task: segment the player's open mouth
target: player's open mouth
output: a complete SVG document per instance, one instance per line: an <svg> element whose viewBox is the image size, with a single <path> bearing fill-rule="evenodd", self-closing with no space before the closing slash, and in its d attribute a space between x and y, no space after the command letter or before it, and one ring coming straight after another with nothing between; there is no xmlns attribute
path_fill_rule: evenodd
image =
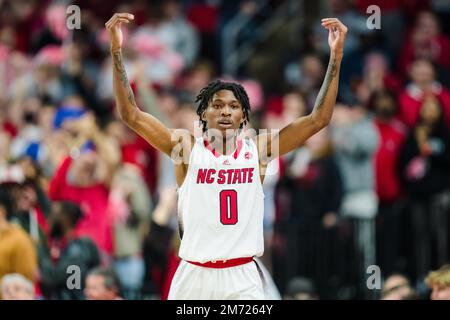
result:
<svg viewBox="0 0 450 320"><path fill-rule="evenodd" d="M220 120L218 123L220 126L228 128L232 127L233 125L232 121L228 120Z"/></svg>

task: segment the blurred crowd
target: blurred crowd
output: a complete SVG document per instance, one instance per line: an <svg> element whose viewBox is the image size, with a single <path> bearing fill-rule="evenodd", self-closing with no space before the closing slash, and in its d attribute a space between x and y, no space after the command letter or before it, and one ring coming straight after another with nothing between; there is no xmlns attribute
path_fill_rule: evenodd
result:
<svg viewBox="0 0 450 320"><path fill-rule="evenodd" d="M113 0L109 1L5 0L0 1L0 250L0 299L166 299L173 274L179 264L176 184L172 162L123 124L115 111L108 37L104 25L114 12L132 12L136 20L125 28L124 63L139 107L160 119L167 127L188 129L195 135L200 134L194 99L200 89L216 78L238 81L248 90L252 111L249 127L279 129L312 110L328 64L327 31L320 28L320 16L299 15L301 28L280 36L295 40L296 46L287 50L259 41L254 59L232 76L223 73L221 52L223 28L238 13L249 16L254 23L246 26L239 38L243 42L255 36L258 26L289 0L265 1ZM326 15L339 18L349 29L341 72L338 100L330 126L309 139L304 146L273 162L265 181L265 253L262 260L272 281L273 296L294 299L450 299L450 143L450 24L450 2L434 0L396 1L334 0L319 1ZM66 8L73 3L81 8L81 29L69 30L66 25ZM381 30L368 29L366 7L377 3L381 10ZM368 289L368 266L379 266L381 281L379 290ZM264 72L258 73L257 62L265 61ZM258 53L267 53L261 60Z"/></svg>

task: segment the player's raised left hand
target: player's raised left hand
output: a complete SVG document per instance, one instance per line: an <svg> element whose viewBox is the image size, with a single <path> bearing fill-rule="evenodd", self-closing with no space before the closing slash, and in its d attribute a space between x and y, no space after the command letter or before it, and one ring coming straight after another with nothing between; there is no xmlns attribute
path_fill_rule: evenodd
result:
<svg viewBox="0 0 450 320"><path fill-rule="evenodd" d="M330 47L331 53L337 55L342 55L343 53L345 39L348 29L339 19L335 18L325 18L321 20L322 22L322 26L328 29L329 33L328 38L328 43Z"/></svg>
<svg viewBox="0 0 450 320"><path fill-rule="evenodd" d="M110 39L111 45L110 43L111 53L121 49L123 42L123 36L121 28L122 23L130 23L134 19L134 15L127 13L116 13L104 24L109 33Z"/></svg>

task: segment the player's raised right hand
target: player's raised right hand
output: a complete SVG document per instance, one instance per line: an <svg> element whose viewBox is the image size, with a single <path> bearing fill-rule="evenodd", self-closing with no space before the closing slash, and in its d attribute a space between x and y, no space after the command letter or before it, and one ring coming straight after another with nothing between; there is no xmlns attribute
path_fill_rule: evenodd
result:
<svg viewBox="0 0 450 320"><path fill-rule="evenodd" d="M134 15L127 13L115 13L105 25L108 31L110 38L110 42L111 42L110 46L111 52L114 52L121 49L123 42L123 35L121 29L121 23L128 23L134 19Z"/></svg>

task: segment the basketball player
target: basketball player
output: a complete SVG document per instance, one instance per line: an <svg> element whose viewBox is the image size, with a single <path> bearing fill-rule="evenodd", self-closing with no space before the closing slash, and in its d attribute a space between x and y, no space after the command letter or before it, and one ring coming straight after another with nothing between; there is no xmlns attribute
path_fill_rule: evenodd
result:
<svg viewBox="0 0 450 320"><path fill-rule="evenodd" d="M196 99L198 106L197 110L204 132L203 137L195 138L187 131L169 129L153 116L140 110L136 105L123 63L121 49L123 42L121 23L130 23L134 17L127 13L117 13L105 24L109 33L113 66L113 81L116 105L123 121L132 129L160 151L172 157L176 155L184 161L175 161L175 171L178 188L178 207L182 236L179 255L182 260L173 279L168 299L264 299L264 280L260 269L252 258L263 255L263 191L262 184L267 163L271 158L285 154L299 147L310 137L326 126L330 121L338 90L338 79L347 28L336 18L322 19L322 25L329 30L330 59L324 81L311 114L297 119L276 134L259 134L253 139L239 137L239 133L249 119L250 106L248 96L240 84L214 81L200 91Z"/></svg>

